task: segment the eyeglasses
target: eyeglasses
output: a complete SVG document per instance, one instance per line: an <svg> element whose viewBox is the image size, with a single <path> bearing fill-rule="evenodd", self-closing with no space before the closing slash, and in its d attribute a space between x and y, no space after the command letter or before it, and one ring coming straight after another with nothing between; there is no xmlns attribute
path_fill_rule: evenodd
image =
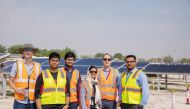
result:
<svg viewBox="0 0 190 109"><path fill-rule="evenodd" d="M107 58L102 59L105 61L111 61L111 59Z"/></svg>
<svg viewBox="0 0 190 109"><path fill-rule="evenodd" d="M68 61L76 61L73 59L65 59Z"/></svg>
<svg viewBox="0 0 190 109"><path fill-rule="evenodd" d="M96 75L97 71L90 71L90 73L95 73Z"/></svg>
<svg viewBox="0 0 190 109"><path fill-rule="evenodd" d="M133 63L137 61L135 61L126 61L126 63Z"/></svg>
<svg viewBox="0 0 190 109"><path fill-rule="evenodd" d="M32 52L33 52L33 49L31 48L24 48L24 50L22 51L29 52L27 51Z"/></svg>

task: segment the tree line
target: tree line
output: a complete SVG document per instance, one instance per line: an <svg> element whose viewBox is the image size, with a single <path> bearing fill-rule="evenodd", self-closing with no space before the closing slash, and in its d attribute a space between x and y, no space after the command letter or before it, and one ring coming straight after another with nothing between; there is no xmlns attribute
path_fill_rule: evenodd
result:
<svg viewBox="0 0 190 109"><path fill-rule="evenodd" d="M67 52L71 51L76 53L75 51L70 48L66 47L65 49L53 49L49 50L45 49L38 49L37 53L35 53L35 56L41 57L45 57L49 56L49 54L53 51L60 53L61 57L63 58ZM140 62L146 62L163 63L172 63L174 62L174 58L172 56L168 55L169 56L165 56L156 58L148 58L150 59L140 58L137 60ZM13 45L7 48L4 46L0 44L0 53L6 53L15 54L19 54L19 49L24 45ZM85 55L86 56L82 56L80 57L87 58L103 58L101 57L105 54L103 53L97 53L93 56L89 56ZM182 58L176 61L179 63L188 64L190 64L190 57L188 58ZM125 56L121 53L118 52L113 55L113 58L117 58L119 60L124 60Z"/></svg>
<svg viewBox="0 0 190 109"><path fill-rule="evenodd" d="M40 57L45 57L49 56L50 53L54 51L54 52L58 52L60 54L61 58L63 58L67 52L71 52L69 51L76 52L70 48L66 47L65 49L53 49L49 50L45 49L39 49L38 47L38 50L35 54L35 56ZM13 45L7 48L4 46L0 44L0 53L5 53L16 54L20 54L20 51L19 51L21 47L22 49L23 45L16 44L18 45Z"/></svg>

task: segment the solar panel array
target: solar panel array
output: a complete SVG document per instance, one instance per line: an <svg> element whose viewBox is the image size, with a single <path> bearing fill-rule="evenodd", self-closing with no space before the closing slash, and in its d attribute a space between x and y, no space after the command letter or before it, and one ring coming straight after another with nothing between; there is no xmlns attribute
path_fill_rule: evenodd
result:
<svg viewBox="0 0 190 109"><path fill-rule="evenodd" d="M4 72L9 73L11 71L13 63L15 63L15 61L7 61L2 63L6 66L2 68L1 71Z"/></svg>
<svg viewBox="0 0 190 109"><path fill-rule="evenodd" d="M169 64L171 65L163 64L151 64L147 66L144 71L146 72L155 73L164 73L162 72L167 73L190 73L190 65L188 64Z"/></svg>
<svg viewBox="0 0 190 109"><path fill-rule="evenodd" d="M0 57L7 54L8 53L0 53Z"/></svg>
<svg viewBox="0 0 190 109"><path fill-rule="evenodd" d="M141 69L149 65L149 62L138 62L136 67L139 69ZM118 68L119 70L119 72L123 72L127 71L126 65L123 61L124 64Z"/></svg>
<svg viewBox="0 0 190 109"><path fill-rule="evenodd" d="M142 69L144 69L144 72L155 73L190 73L190 66L189 64L183 65L185 64L169 64L171 65L163 64L156 64L145 62L140 62L137 64L137 68ZM102 67L103 66L102 61L102 59L88 58L78 58L75 63L74 68L78 69L80 71L81 75L86 75L87 70L90 65L94 65L98 67ZM125 62L123 61L113 60L111 64L111 66L119 70L119 72L123 72L127 70L126 67ZM44 70L49 68L48 58L34 58L34 61L41 63L42 69ZM4 61L5 67L2 69L0 70L3 72L10 73L13 63L15 63L15 61L6 61L5 63ZM60 65L60 67L63 67L65 63L63 58L61 58Z"/></svg>
<svg viewBox="0 0 190 109"><path fill-rule="evenodd" d="M10 54L11 53L0 53L0 59L8 57Z"/></svg>

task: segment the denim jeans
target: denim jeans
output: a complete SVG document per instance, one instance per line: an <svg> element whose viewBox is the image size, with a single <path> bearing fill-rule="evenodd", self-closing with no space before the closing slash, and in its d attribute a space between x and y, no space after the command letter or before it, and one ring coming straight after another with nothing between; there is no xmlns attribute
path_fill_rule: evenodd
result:
<svg viewBox="0 0 190 109"><path fill-rule="evenodd" d="M121 103L121 109L143 109L143 105L133 104L131 104Z"/></svg>
<svg viewBox="0 0 190 109"><path fill-rule="evenodd" d="M19 102L15 100L14 103L14 107L13 105L14 108L12 109L38 109L36 107L36 103L28 104L19 103Z"/></svg>
<svg viewBox="0 0 190 109"><path fill-rule="evenodd" d="M79 104L77 103L69 103L69 109L77 109Z"/></svg>
<svg viewBox="0 0 190 109"><path fill-rule="evenodd" d="M102 109L116 109L117 108L116 103L116 101L102 100Z"/></svg>

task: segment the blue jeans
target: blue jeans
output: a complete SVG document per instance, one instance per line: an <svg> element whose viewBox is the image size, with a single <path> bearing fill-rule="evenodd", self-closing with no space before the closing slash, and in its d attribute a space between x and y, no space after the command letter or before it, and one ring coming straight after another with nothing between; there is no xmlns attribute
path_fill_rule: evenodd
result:
<svg viewBox="0 0 190 109"><path fill-rule="evenodd" d="M69 109L77 109L79 104L77 103L69 103Z"/></svg>
<svg viewBox="0 0 190 109"><path fill-rule="evenodd" d="M46 105L42 105L42 109L64 109L62 108L66 105L62 104L48 104Z"/></svg>
<svg viewBox="0 0 190 109"><path fill-rule="evenodd" d="M102 108L100 109L116 109L117 108L116 103L116 101L102 100Z"/></svg>
<svg viewBox="0 0 190 109"><path fill-rule="evenodd" d="M15 100L14 103L14 107L13 105L14 109L37 109L36 106L36 104L34 103L30 104L26 104L20 103Z"/></svg>
<svg viewBox="0 0 190 109"><path fill-rule="evenodd" d="M143 109L143 105L133 104L131 104L121 103L121 109Z"/></svg>

